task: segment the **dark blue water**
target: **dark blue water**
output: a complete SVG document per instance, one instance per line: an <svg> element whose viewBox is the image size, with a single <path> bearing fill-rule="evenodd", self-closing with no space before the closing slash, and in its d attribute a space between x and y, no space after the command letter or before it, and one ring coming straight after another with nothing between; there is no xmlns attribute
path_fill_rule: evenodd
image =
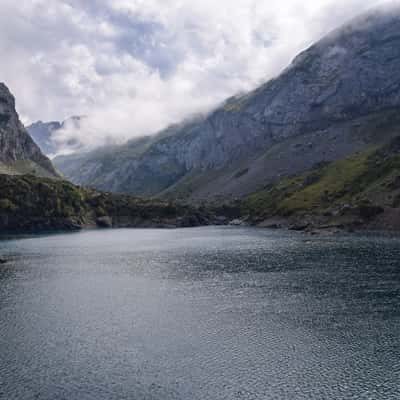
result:
<svg viewBox="0 0 400 400"><path fill-rule="evenodd" d="M307 237L302 235L253 229L218 228L202 228L185 230L110 230L0 241L0 256L9 259L9 263L0 266L0 399L98 400L145 399L163 400L276 399L400 399L400 239L386 236Z"/></svg>

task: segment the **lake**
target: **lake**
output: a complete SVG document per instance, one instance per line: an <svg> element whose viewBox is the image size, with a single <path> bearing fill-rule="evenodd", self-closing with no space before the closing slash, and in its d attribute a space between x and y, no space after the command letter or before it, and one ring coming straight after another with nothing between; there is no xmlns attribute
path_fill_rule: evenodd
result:
<svg viewBox="0 0 400 400"><path fill-rule="evenodd" d="M387 235L306 236L302 234L249 228L209 227L177 230L97 230L66 234L0 240L0 257L10 261L0 267L0 399L132 400L307 399L400 399L400 238Z"/></svg>

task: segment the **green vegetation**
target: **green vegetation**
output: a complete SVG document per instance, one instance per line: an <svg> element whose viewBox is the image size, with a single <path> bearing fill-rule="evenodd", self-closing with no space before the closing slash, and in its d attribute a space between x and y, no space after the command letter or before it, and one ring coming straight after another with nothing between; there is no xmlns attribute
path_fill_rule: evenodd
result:
<svg viewBox="0 0 400 400"><path fill-rule="evenodd" d="M388 145L380 149L372 148L368 150L329 164L317 165L311 170L301 174L284 179L245 199L242 203L242 213L259 218L266 218L272 216L285 216L313 214L322 214L340 210L344 207L358 207L396 207L400 201L400 139L397 138Z"/></svg>
<svg viewBox="0 0 400 400"><path fill-rule="evenodd" d="M12 201L7 198L4 198L0 199L0 210L13 211L15 211L17 208Z"/></svg>
<svg viewBox="0 0 400 400"><path fill-rule="evenodd" d="M87 226L156 226L160 225L183 226L193 226L207 223L207 215L192 207L159 200L146 200L124 195L118 195L100 192L76 186L66 181L49 179L28 175L18 176L0 175L0 187L2 188L0 200L0 230L49 230L81 228Z"/></svg>
<svg viewBox="0 0 400 400"><path fill-rule="evenodd" d="M224 111L229 112L240 112L245 106L247 101L246 96L236 96L229 98L225 103L223 107Z"/></svg>
<svg viewBox="0 0 400 400"><path fill-rule="evenodd" d="M291 213L299 211L309 211L318 208L330 207L333 203L350 201L353 190L358 181L364 174L368 173L368 159L372 152L368 151L361 154L357 154L345 159L331 164L318 169L301 177L302 179L299 189L283 200L279 207L284 213Z"/></svg>
<svg viewBox="0 0 400 400"><path fill-rule="evenodd" d="M237 112L241 111L242 107L240 103L238 102L236 103L229 103L224 106L224 111L229 112Z"/></svg>

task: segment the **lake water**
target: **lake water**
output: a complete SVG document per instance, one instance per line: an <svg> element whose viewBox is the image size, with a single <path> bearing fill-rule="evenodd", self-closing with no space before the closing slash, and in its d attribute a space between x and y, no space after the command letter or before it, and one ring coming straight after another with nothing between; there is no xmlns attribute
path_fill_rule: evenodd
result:
<svg viewBox="0 0 400 400"><path fill-rule="evenodd" d="M299 234L246 228L197 228L184 230L105 230L0 241L0 257L10 259L9 263L0 266L0 399L93 400L134 400L305 399L400 399L400 239L388 236L358 235L323 237L310 237Z"/></svg>

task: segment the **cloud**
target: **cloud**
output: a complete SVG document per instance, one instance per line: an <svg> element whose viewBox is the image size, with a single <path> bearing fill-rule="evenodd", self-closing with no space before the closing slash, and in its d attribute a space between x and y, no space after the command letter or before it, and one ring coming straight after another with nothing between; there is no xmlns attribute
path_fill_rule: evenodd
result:
<svg viewBox="0 0 400 400"><path fill-rule="evenodd" d="M279 73L297 53L328 32L364 10L380 2L376 0L284 0L273 3L254 0L91 0L2 0L0 50L3 57L0 67L0 80L4 81L16 95L18 110L26 123L38 120L62 120L73 115L85 115L80 132L80 141L88 148L114 141L120 142L133 137L152 133L193 113L205 111L237 92L248 90ZM58 140L67 143L77 132L73 128L60 133Z"/></svg>

